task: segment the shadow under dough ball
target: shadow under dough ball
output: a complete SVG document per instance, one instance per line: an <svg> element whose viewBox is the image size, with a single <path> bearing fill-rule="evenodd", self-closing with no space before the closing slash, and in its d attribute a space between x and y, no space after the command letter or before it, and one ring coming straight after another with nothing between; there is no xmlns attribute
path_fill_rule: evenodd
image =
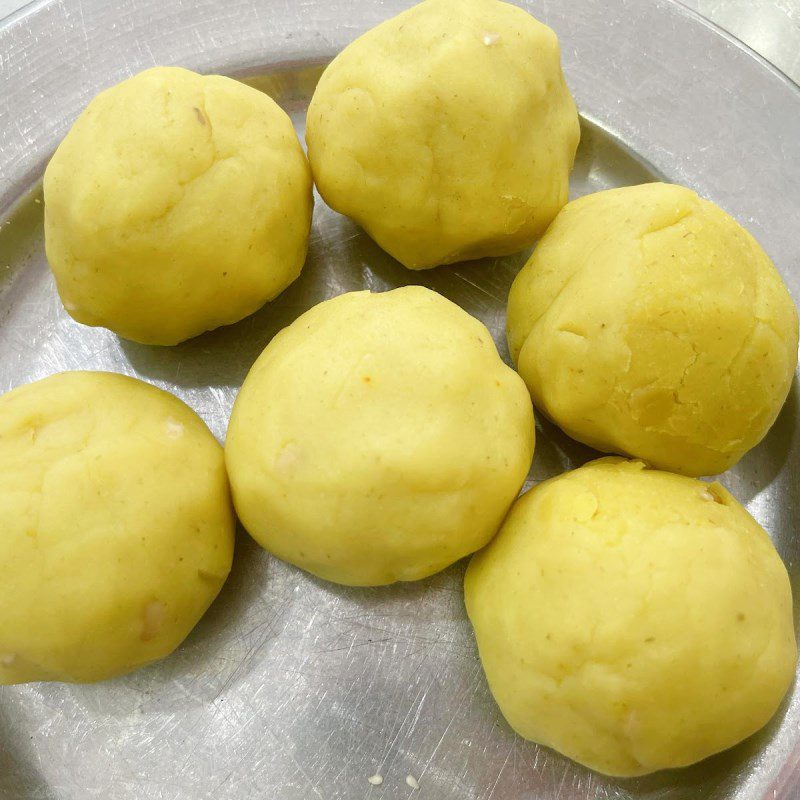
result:
<svg viewBox="0 0 800 800"><path fill-rule="evenodd" d="M507 328L510 351L536 405L569 435L601 451L622 453L640 458L657 467L693 476L718 474L730 468L769 431L787 396L797 363L798 319L791 297L773 263L751 235L719 207L681 186L656 183L599 192L569 203L557 217L514 282L509 296Z"/></svg>
<svg viewBox="0 0 800 800"><path fill-rule="evenodd" d="M277 295L299 275L305 258L312 211L312 184L309 166L288 116L267 95L234 80L216 75L202 76L181 68L151 68L97 95L79 116L47 166L44 179L46 252L64 307L79 323L107 327L124 338L147 344L171 345L246 317Z"/></svg>
<svg viewBox="0 0 800 800"><path fill-rule="evenodd" d="M314 178L321 195L332 208L356 220L379 245L408 268L423 269L457 261L513 253L534 242L568 199L568 181L580 135L577 111L562 74L558 41L554 32L518 7L495 0L427 0L359 37L335 58L322 75L308 109L306 137Z"/></svg>
<svg viewBox="0 0 800 800"><path fill-rule="evenodd" d="M341 295L311 308L272 340L250 370L233 408L225 450L236 509L245 528L262 546L281 558L323 578L348 585L376 585L427 577L486 544L496 531L528 474L535 443L532 407L521 378L501 360L487 328L456 305L428 289L413 286L378 294L355 292Z"/></svg>
<svg viewBox="0 0 800 800"><path fill-rule="evenodd" d="M465 600L490 688L508 722L521 736L551 747L598 772L629 777L688 765L734 745L758 730L772 717L793 681L797 653L788 573L765 531L724 488L617 458L604 458L536 486L515 503L497 537L470 562L465 579Z"/></svg>
<svg viewBox="0 0 800 800"><path fill-rule="evenodd" d="M230 571L233 551L234 519L221 447L198 416L175 396L133 378L104 372L65 372L15 389L0 398L0 569L0 684L50 680L88 682L114 677L168 655L184 640L216 596Z"/></svg>

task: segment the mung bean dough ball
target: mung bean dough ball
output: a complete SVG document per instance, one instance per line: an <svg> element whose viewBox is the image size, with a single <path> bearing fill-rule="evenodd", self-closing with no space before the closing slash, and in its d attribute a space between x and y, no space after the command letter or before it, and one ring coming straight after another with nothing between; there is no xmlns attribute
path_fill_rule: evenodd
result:
<svg viewBox="0 0 800 800"><path fill-rule="evenodd" d="M635 456L661 468L693 476L719 474L733 465L765 436L786 399L797 363L798 321L793 302L775 267L753 237L719 207L681 186L656 183L595 193L568 204L553 223L512 285L508 306L508 337L511 354L538 407L574 438L600 450Z"/></svg>
<svg viewBox="0 0 800 800"><path fill-rule="evenodd" d="M688 765L730 747L757 731L772 717L793 679L797 654L788 574L765 531L723 487L647 468L641 463L606 457L538 485L516 502L497 537L470 562L465 579L465 600L490 688L508 722L521 736L553 748L588 767L609 775L632 776Z"/></svg>
<svg viewBox="0 0 800 800"><path fill-rule="evenodd" d="M495 533L526 478L534 449L533 413L523 382L500 358L484 325L441 296L422 287L407 287L380 294L357 292L340 295L309 310L270 342L249 373L234 406L227 435L226 458L236 508L243 525L261 545L279 557L325 579L348 585L377 585L429 576L484 545Z"/></svg>
<svg viewBox="0 0 800 800"><path fill-rule="evenodd" d="M521 9L496 0L427 0L364 34L342 51L324 72L308 109L306 138L316 185L328 205L358 222L381 247L409 268L422 269L466 259L508 254L527 246L541 233L568 199L568 179L580 135L577 111L562 74L556 33Z"/></svg>
<svg viewBox="0 0 800 800"><path fill-rule="evenodd" d="M97 95L79 116L47 167L44 180L46 252L65 308L79 323L110 328L122 337L147 344L171 345L247 316L284 290L299 274L305 257L312 209L310 168L288 117L267 95L227 77L199 75L184 69L159 67L147 70Z"/></svg>
<svg viewBox="0 0 800 800"><path fill-rule="evenodd" d="M168 655L186 637L220 590L231 568L234 521L221 447L197 415L175 396L135 379L104 372L65 372L18 388L0 397L0 593L0 684L47 680L90 682L117 676Z"/></svg>

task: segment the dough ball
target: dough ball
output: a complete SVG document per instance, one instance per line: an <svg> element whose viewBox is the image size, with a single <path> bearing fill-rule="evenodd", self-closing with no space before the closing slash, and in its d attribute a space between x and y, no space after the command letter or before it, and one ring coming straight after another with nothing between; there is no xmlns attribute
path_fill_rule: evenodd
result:
<svg viewBox="0 0 800 800"><path fill-rule="evenodd" d="M152 68L98 95L80 115L48 165L44 179L46 251L65 309L80 323L110 328L124 338L144 343L170 345L247 316L280 293L299 275L305 257L312 207L310 170L289 118L269 97L239 82L220 76L201 76L180 68Z"/></svg>
<svg viewBox="0 0 800 800"><path fill-rule="evenodd" d="M306 138L316 185L328 205L358 222L380 246L410 269L422 269L466 259L507 254L527 246L541 233L568 199L568 178L580 136L576 107L563 79L556 33L516 6L493 0L427 0L363 35L337 56L322 76L308 110Z"/></svg>
<svg viewBox="0 0 800 800"><path fill-rule="evenodd" d="M251 369L234 406L227 437L226 458L236 508L245 527L261 545L279 557L325 579L348 585L375 585L427 577L484 545L495 533L528 473L534 446L533 415L523 382L499 357L489 332L481 323L438 294L420 287L407 287L384 293L355 292L341 295L311 309L273 339Z"/></svg>
<svg viewBox="0 0 800 800"><path fill-rule="evenodd" d="M465 580L465 599L489 685L506 719L521 736L551 747L598 772L629 777L690 764L736 744L768 722L793 680L796 656L791 592L787 572L766 533L723 487L645 468L642 463L606 457L541 484L517 501L496 539L471 561Z"/></svg>
<svg viewBox="0 0 800 800"><path fill-rule="evenodd" d="M508 303L508 337L511 352L537 406L574 438L600 450L637 456L657 467L689 475L713 475L727 470L764 437L786 399L797 363L798 319L792 300L776 269L754 238L722 210L684 187L657 183L600 192L569 203L558 216L514 282Z"/></svg>
<svg viewBox="0 0 800 800"><path fill-rule="evenodd" d="M125 376L100 372L65 372L16 389L0 397L0 569L0 684L45 680L89 682L117 676L170 654L186 637L218 593L231 568L234 522L221 447L197 415L177 398L150 385Z"/></svg>

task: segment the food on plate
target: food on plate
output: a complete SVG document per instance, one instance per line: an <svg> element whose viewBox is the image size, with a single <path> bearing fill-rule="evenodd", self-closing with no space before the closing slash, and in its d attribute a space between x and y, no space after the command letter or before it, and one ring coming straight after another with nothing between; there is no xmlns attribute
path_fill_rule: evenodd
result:
<svg viewBox="0 0 800 800"><path fill-rule="evenodd" d="M411 286L383 293L355 292L341 295L315 306L276 336L255 362L234 405L227 436L226 459L236 509L245 528L266 550L320 577L345 585L376 585L424 578L483 546L494 535L529 471L534 445L534 423L529 397L519 376L501 361L487 328L456 305L426 288Z"/></svg>
<svg viewBox="0 0 800 800"><path fill-rule="evenodd" d="M537 406L571 436L599 450L636 456L657 467L691 475L713 475L728 469L765 436L787 397L797 362L798 318L791 297L773 263L751 235L719 207L681 186L656 183L599 192L569 203L557 217L514 282L508 301L508 337L511 354Z"/></svg>
<svg viewBox="0 0 800 800"><path fill-rule="evenodd" d="M143 72L97 95L79 116L47 167L44 179L46 251L64 307L79 323L110 328L122 337L146 344L170 345L246 317L285 289L299 274L305 257L312 210L310 169L289 118L267 95L234 80L216 75L202 76L184 69L158 67Z"/></svg>
<svg viewBox="0 0 800 800"><path fill-rule="evenodd" d="M135 379L105 372L65 372L15 389L0 398L0 569L0 684L40 681L91 682L119 675L168 655L187 636L219 591L231 567L234 526L222 448L196 414L175 396Z"/></svg>
<svg viewBox="0 0 800 800"><path fill-rule="evenodd" d="M797 654L788 573L765 531L722 486L647 468L640 462L605 457L538 485L516 502L497 537L471 560L465 579L465 599L489 685L506 719L521 736L549 746L598 772L628 777L690 764L736 744L762 727L774 713L793 680Z"/></svg>
<svg viewBox="0 0 800 800"><path fill-rule="evenodd" d="M334 59L322 76L308 109L306 137L315 183L328 205L358 222L380 246L410 269L423 269L461 260L508 254L531 244L568 200L568 179L580 135L577 111L562 74L558 39L553 31L516 6L494 0L427 0L360 36Z"/></svg>

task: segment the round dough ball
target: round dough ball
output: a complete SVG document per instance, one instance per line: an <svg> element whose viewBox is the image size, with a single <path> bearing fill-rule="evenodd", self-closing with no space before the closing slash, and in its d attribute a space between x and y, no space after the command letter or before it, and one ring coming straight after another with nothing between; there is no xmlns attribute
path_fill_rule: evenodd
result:
<svg viewBox="0 0 800 800"><path fill-rule="evenodd" d="M79 116L47 167L44 179L46 252L65 308L77 322L109 328L124 338L148 344L170 345L247 316L284 290L299 274L305 258L312 208L310 168L288 117L266 94L223 76L202 76L180 68L153 68L100 93Z"/></svg>
<svg viewBox="0 0 800 800"><path fill-rule="evenodd" d="M723 487L647 468L641 463L606 457L541 484L517 501L496 539L471 561L465 580L465 600L491 690L508 722L521 736L551 747L598 772L629 777L690 764L734 745L760 728L772 717L793 679L797 655L788 574L765 531Z"/></svg>
<svg viewBox="0 0 800 800"><path fill-rule="evenodd" d="M234 521L221 447L197 415L175 396L132 378L104 372L65 372L16 389L0 397L0 569L0 684L45 680L88 682L114 677L168 655L182 642L214 599L230 571L233 547Z"/></svg>
<svg viewBox="0 0 800 800"><path fill-rule="evenodd" d="M577 110L562 76L556 33L517 7L495 0L427 0L366 33L341 52L324 72L308 109L306 138L316 185L327 204L358 222L380 246L410 269L423 269L455 261L513 253L534 241L568 199L568 178L580 136Z"/></svg>
<svg viewBox="0 0 800 800"><path fill-rule="evenodd" d="M253 365L233 408L225 450L235 505L244 526L261 545L279 557L325 579L348 585L375 585L419 579L432 574L484 545L496 532L529 471L534 445L533 413L523 382L499 357L489 332L481 323L444 298L422 287L407 287L384 293L353 292L317 305L276 336Z"/></svg>
<svg viewBox="0 0 800 800"><path fill-rule="evenodd" d="M786 399L797 363L798 319L792 300L773 264L751 235L722 210L684 187L657 183L600 192L569 203L558 216L514 282L508 302L508 337L510 350L537 406L574 438L602 451L633 455L658 467L693 476L719 474L733 465L765 436Z"/></svg>

